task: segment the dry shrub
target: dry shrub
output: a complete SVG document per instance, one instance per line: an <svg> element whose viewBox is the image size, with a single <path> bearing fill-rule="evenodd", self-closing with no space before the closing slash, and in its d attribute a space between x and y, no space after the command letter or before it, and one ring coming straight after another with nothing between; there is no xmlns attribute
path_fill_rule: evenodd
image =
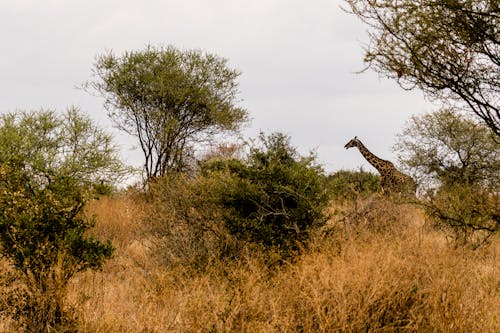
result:
<svg viewBox="0 0 500 333"><path fill-rule="evenodd" d="M343 201L334 205L330 209L333 216L326 228L334 233L340 232L345 236L351 237L365 233L371 234L374 233L386 234L391 233L399 234L405 230L414 226L414 222L418 220L422 214L408 202L396 196L392 197L385 196L381 194L371 194L366 196L358 196L355 200L347 201Z"/></svg>
<svg viewBox="0 0 500 333"><path fill-rule="evenodd" d="M181 268L187 271L201 272L227 257L237 256L239 244L225 229L220 219L220 207L215 203L211 190L215 187L211 184L217 180L206 177L198 177L192 178L180 174L161 178L149 188L147 199L150 204L147 219L154 236L156 260L165 266Z"/></svg>
<svg viewBox="0 0 500 333"><path fill-rule="evenodd" d="M21 308L21 304L26 303L26 292L24 284L18 278L18 274L11 263L7 260L2 258L0 260L0 271L2 272L0 275L0 332L8 332L14 330L17 325L15 325L17 309Z"/></svg>
<svg viewBox="0 0 500 333"><path fill-rule="evenodd" d="M73 312L75 303L67 301L66 297L68 280L66 276L68 269L64 264L64 256L60 255L58 263L40 273L44 280L42 285L33 275L24 275L7 260L0 260L0 332L74 332L76 328L76 318Z"/></svg>
<svg viewBox="0 0 500 333"><path fill-rule="evenodd" d="M272 276L266 264L267 257L256 255L252 253L226 268L225 273L220 275L221 269L215 267L209 274L197 276L188 280L184 281L182 291L177 293L180 302L177 317L172 329L177 332L246 332L269 331L265 323L270 319L271 309L265 297L273 281Z"/></svg>
<svg viewBox="0 0 500 333"><path fill-rule="evenodd" d="M489 244L492 239L500 232L500 216L498 207L500 207L500 195L493 190L489 190L478 186L457 183L457 184L447 186L434 193L429 193L425 199L421 200L421 204L425 209L433 226L442 230L448 234L452 245L456 247L462 247L466 246L475 249Z"/></svg>
<svg viewBox="0 0 500 333"><path fill-rule="evenodd" d="M96 215L96 226L90 231L94 234L111 240L116 249L115 256L105 264L101 272L86 272L76 277L70 288L68 297L73 303L78 304L76 315L79 321L78 332L149 332L147 327L165 327L165 322L169 322L170 318L165 314L159 315L163 309L163 300L154 297L157 271L157 263L151 258L152 238L149 226L143 222L149 207L140 195L135 194L126 196L120 196L108 198L104 197L96 201L89 203L86 210L87 214Z"/></svg>

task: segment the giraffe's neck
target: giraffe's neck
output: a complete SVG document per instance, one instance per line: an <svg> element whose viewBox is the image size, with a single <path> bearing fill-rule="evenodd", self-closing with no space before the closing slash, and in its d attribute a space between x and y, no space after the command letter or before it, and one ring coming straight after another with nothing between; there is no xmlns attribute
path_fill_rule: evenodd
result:
<svg viewBox="0 0 500 333"><path fill-rule="evenodd" d="M387 165L391 162L382 159L378 157L372 153L360 142L359 141L357 146L360 152L367 161L374 167L378 170L381 175L384 175L387 171Z"/></svg>

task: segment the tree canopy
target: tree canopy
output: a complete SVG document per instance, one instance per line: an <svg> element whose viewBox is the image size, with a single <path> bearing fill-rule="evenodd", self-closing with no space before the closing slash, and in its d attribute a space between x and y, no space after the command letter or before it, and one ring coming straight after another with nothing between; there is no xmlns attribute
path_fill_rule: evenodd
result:
<svg viewBox="0 0 500 333"><path fill-rule="evenodd" d="M69 107L63 115L51 110L21 111L0 116L0 164L7 164L17 170L23 170L29 178L32 187L45 187L59 178L72 178L79 186L88 187L101 183L112 185L123 176L125 169L118 156L117 147L113 144L111 136L95 125L91 119L75 107Z"/></svg>
<svg viewBox="0 0 500 333"><path fill-rule="evenodd" d="M182 51L172 46L156 48L148 45L145 50L126 52L121 56L116 56L111 52L98 56L94 69L98 80L88 83L87 87L93 88L105 98L105 106L110 117L118 128L133 136L137 137L145 158L145 171L148 179L163 175L168 171L184 169L188 158L195 148L195 144L206 140L221 132L237 130L247 118L247 111L237 105L238 84L236 80L240 73L236 70L229 68L227 60L216 55L196 50Z"/></svg>
<svg viewBox="0 0 500 333"><path fill-rule="evenodd" d="M345 0L353 13L370 26L369 34L370 42L366 48L365 59L369 67L383 75L396 80L405 89L419 88L430 97L441 101L454 108L467 110L480 118L496 135L500 137L500 108L499 104L500 88L500 3L495 0Z"/></svg>
<svg viewBox="0 0 500 333"><path fill-rule="evenodd" d="M443 186L454 184L476 184L492 188L500 186L500 144L496 142L494 133L485 125L448 109L444 109L436 112L412 117L398 138L398 142L395 147L401 162L408 167L424 187Z"/></svg>

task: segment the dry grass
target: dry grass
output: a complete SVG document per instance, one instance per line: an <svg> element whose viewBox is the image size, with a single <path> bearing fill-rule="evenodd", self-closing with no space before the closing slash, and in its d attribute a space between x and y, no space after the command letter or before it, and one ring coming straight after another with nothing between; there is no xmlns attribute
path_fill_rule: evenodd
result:
<svg viewBox="0 0 500 333"><path fill-rule="evenodd" d="M118 251L101 272L87 272L76 276L71 283L67 303L75 306L80 332L381 332L500 332L500 266L498 258L500 247L498 240L490 247L478 250L454 250L447 245L443 234L425 227L422 214L415 208L383 202L361 202L355 207L335 207L345 213L332 219L330 233L315 236L311 249L295 261L271 272L263 263L265 259L253 251L232 264L215 264L207 273L192 275L178 267L170 269L157 263L153 251L151 235L141 222L149 207L130 198L123 197L110 199L104 198L89 205L88 212L97 216L97 224L92 233L113 241ZM7 332L12 327L8 321L0 319L0 331Z"/></svg>

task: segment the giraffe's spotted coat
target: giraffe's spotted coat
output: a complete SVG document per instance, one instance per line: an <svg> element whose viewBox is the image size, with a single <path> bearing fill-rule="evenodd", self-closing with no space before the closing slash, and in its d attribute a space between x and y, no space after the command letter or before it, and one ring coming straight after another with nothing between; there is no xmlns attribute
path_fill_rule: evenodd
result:
<svg viewBox="0 0 500 333"><path fill-rule="evenodd" d="M381 185L384 192L393 192L409 194L409 193L414 194L416 189L415 181L409 176L397 170L392 162L380 158L369 151L357 137L355 138L349 141L344 147L347 149L353 147L357 147L360 152L369 163L378 170L381 176Z"/></svg>

